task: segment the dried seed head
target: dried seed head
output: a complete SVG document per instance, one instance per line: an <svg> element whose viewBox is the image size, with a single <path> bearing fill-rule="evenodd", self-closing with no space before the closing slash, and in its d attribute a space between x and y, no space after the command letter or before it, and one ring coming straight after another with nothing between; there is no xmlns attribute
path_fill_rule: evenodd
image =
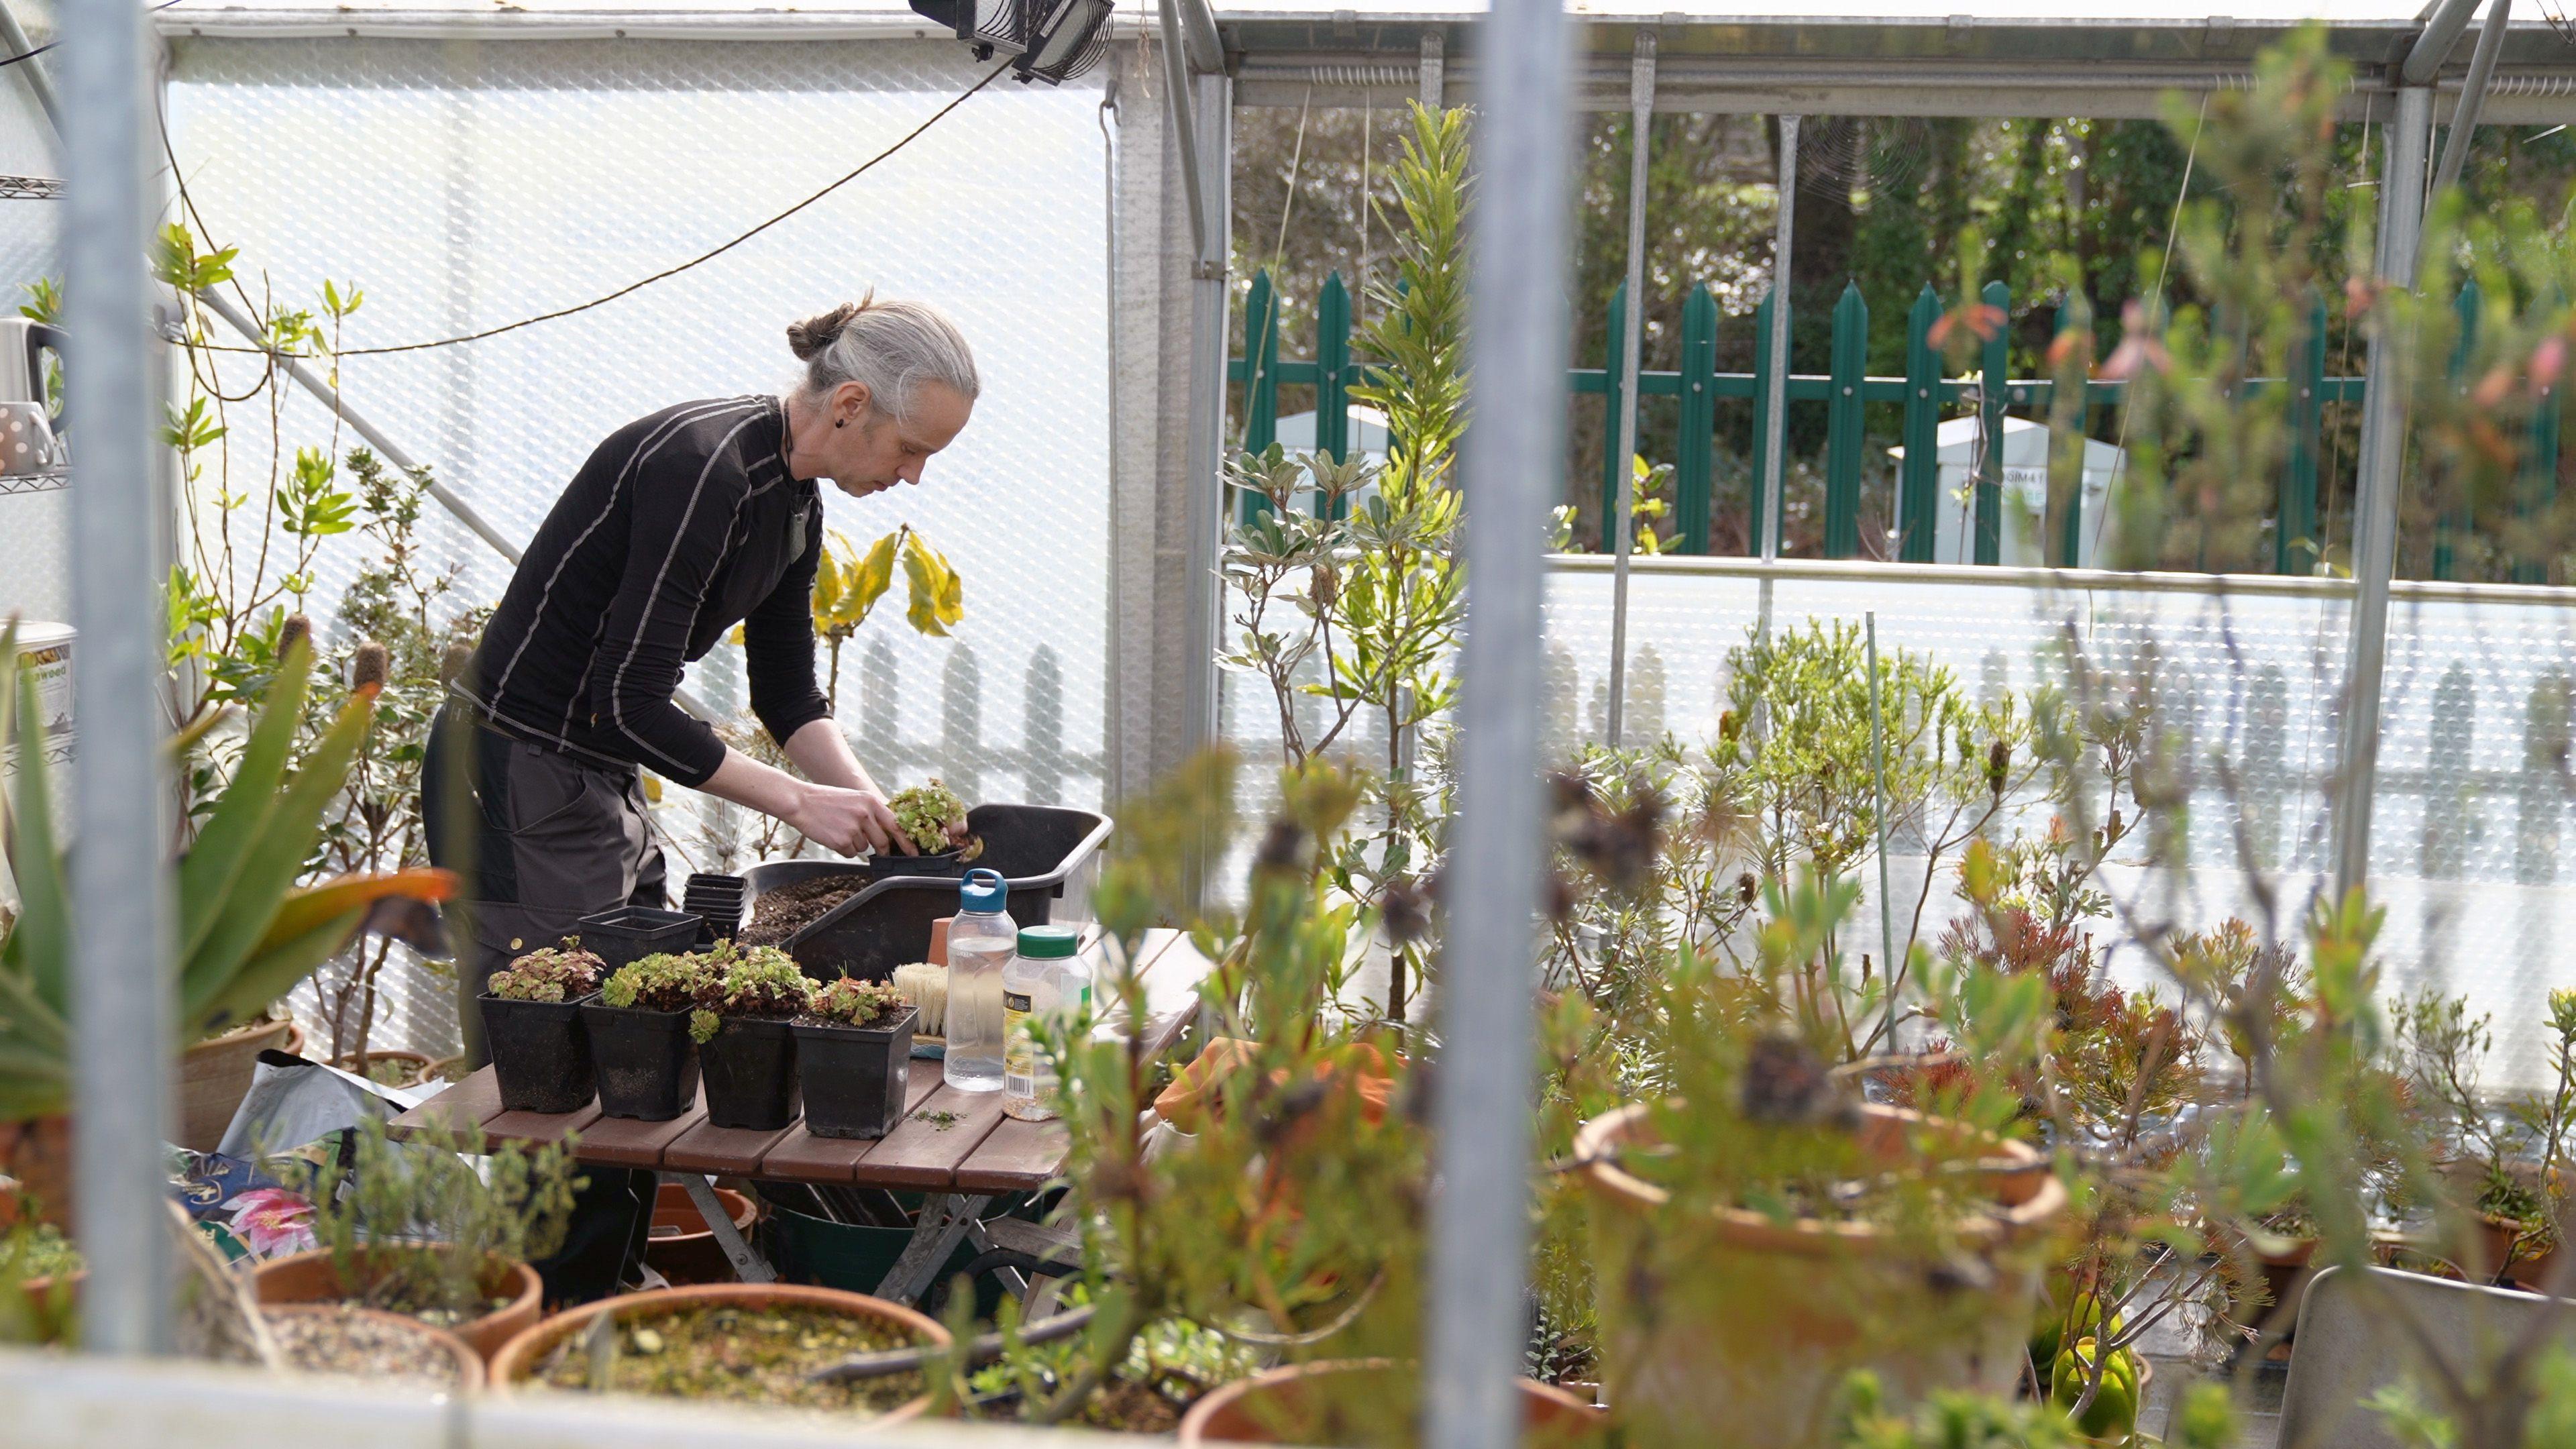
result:
<svg viewBox="0 0 2576 1449"><path fill-rule="evenodd" d="M284 658L297 644L309 641L312 634L312 624L308 617L300 613L288 615L283 623L278 640L277 650L279 657Z"/></svg>
<svg viewBox="0 0 2576 1449"><path fill-rule="evenodd" d="M1774 1125L1840 1125L1853 1117L1853 1105L1832 1078L1825 1062L1805 1041L1793 1035L1781 1034L1762 1037L1753 1044L1743 1071L1739 1108L1746 1120Z"/></svg>
<svg viewBox="0 0 2576 1449"><path fill-rule="evenodd" d="M1739 903L1749 907L1754 903L1758 895L1759 885L1757 877L1749 870L1740 874L1736 883L1736 887Z"/></svg>
<svg viewBox="0 0 2576 1449"><path fill-rule="evenodd" d="M382 642L368 640L361 643L353 653L350 664L350 684L353 689L362 689L370 686L381 687L388 683L390 672L390 652Z"/></svg>
<svg viewBox="0 0 2576 1449"><path fill-rule="evenodd" d="M438 676L442 686L451 685L461 677L470 663L473 655L472 646L460 641L449 645L442 655L439 667Z"/></svg>
<svg viewBox="0 0 2576 1449"><path fill-rule="evenodd" d="M1998 796L2002 793L2008 773L2011 756L2010 746L2003 740L1997 737L1989 746L1986 767L1986 779L1990 792Z"/></svg>
<svg viewBox="0 0 2576 1449"><path fill-rule="evenodd" d="M1382 899L1382 919L1390 940L1397 945L1404 945L1425 938L1431 930L1433 900L1429 882L1421 876L1397 880L1388 886Z"/></svg>
<svg viewBox="0 0 2576 1449"><path fill-rule="evenodd" d="M1336 601L1338 593L1338 580L1337 571L1332 563L1325 561L1316 563L1311 571L1310 592L1314 603L1320 608L1330 608Z"/></svg>

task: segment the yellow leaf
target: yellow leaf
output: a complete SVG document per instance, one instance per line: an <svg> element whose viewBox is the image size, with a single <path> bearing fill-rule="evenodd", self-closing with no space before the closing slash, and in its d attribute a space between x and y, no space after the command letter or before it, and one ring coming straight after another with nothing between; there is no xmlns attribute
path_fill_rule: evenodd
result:
<svg viewBox="0 0 2576 1449"><path fill-rule="evenodd" d="M911 591L907 619L918 632L932 636L945 636L950 628L962 620L962 580L944 557L916 532L909 538L904 553L904 563Z"/></svg>
<svg viewBox="0 0 2576 1449"><path fill-rule="evenodd" d="M868 613L891 585L898 540L907 536L907 531L901 529L879 538L847 575L848 594L844 610L853 628L864 621Z"/></svg>

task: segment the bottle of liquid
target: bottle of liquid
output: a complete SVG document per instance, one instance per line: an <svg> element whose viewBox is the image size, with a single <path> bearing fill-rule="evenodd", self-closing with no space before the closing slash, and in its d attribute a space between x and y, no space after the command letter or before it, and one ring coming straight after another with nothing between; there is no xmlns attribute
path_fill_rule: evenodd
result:
<svg viewBox="0 0 2576 1449"><path fill-rule="evenodd" d="M965 1091L991 1091L1003 1088L1005 1044L1003 976L1017 949L1017 928L1006 912L1008 884L997 871L982 867L968 872L962 886L960 911L951 924L948 943L947 1043L942 1075L946 1085Z"/></svg>
<svg viewBox="0 0 2576 1449"><path fill-rule="evenodd" d="M1037 1029L1042 1022L1061 1028L1070 1015L1068 985L1080 991L1088 977L1068 983L1066 967L1077 967L1078 931L1066 926L1044 925L1023 928L1019 933L1017 951L1002 976L1006 1046L1003 1110L1007 1116L1026 1121L1044 1121L1058 1116L1054 1103L1058 1083L1052 1059L1039 1043Z"/></svg>

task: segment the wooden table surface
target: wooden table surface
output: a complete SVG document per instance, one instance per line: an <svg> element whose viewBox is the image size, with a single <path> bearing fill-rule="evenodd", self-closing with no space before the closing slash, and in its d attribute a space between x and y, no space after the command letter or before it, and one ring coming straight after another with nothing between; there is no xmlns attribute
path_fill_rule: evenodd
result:
<svg viewBox="0 0 2576 1449"><path fill-rule="evenodd" d="M573 1113L503 1112L491 1068L484 1067L390 1124L395 1137L479 1127L488 1142L546 1145L578 1132L577 1158L584 1163L828 1184L977 1193L1034 1190L1059 1173L1069 1152L1064 1124L1022 1122L1002 1115L1000 1091L959 1092L943 1084L938 1062L915 1058L909 1061L906 1116L885 1138L873 1140L823 1138L805 1132L801 1119L774 1133L722 1128L707 1123L703 1099L669 1122L647 1122L603 1117L595 1102ZM1213 966L1178 930L1149 931L1139 952L1147 1008L1146 1048L1159 1053L1176 1040L1196 1010L1198 988Z"/></svg>

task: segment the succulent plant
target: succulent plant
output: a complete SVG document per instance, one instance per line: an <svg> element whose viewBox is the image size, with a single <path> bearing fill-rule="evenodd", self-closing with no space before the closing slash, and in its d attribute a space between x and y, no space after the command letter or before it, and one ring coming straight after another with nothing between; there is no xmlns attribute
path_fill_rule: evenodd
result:
<svg viewBox="0 0 2576 1449"><path fill-rule="evenodd" d="M806 1014L807 1019L864 1029L891 1023L911 1006L904 993L890 983L868 982L845 976L814 990Z"/></svg>
<svg viewBox="0 0 2576 1449"><path fill-rule="evenodd" d="M566 936L559 947L540 948L515 958L506 969L490 974L486 989L495 997L511 1000L558 1003L577 1000L599 989L607 968L600 957L581 948L577 937Z"/></svg>
<svg viewBox="0 0 2576 1449"><path fill-rule="evenodd" d="M691 1020L691 1035L702 1043L713 1037L723 1017L734 1016L786 1019L805 1011L812 994L812 984L791 956L774 946L741 947L726 939L696 958L705 973Z"/></svg>
<svg viewBox="0 0 2576 1449"><path fill-rule="evenodd" d="M628 964L609 977L602 987L602 1003L611 1007L658 1011L682 1011L700 1007L702 995L711 992L715 977L706 957L695 954L655 953Z"/></svg>
<svg viewBox="0 0 2576 1449"><path fill-rule="evenodd" d="M964 802L935 777L926 784L898 792L889 802L899 829L920 852L936 852L950 847L950 827L963 825L966 813Z"/></svg>

